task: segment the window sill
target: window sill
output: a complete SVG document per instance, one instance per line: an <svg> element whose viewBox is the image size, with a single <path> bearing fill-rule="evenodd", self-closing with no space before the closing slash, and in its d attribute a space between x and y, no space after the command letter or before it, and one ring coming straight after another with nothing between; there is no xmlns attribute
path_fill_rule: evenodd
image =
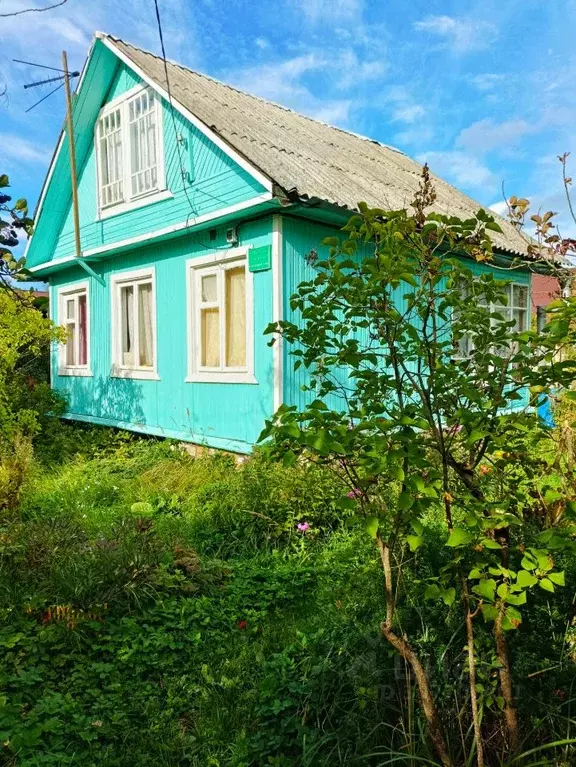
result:
<svg viewBox="0 0 576 767"><path fill-rule="evenodd" d="M57 372L58 376L66 376L89 377L93 377L92 371L86 368L65 367L67 368L59 368Z"/></svg>
<svg viewBox="0 0 576 767"><path fill-rule="evenodd" d="M111 370L110 376L114 378L147 380L161 380L159 374L154 370L147 370L126 368L122 368L114 366Z"/></svg>
<svg viewBox="0 0 576 767"><path fill-rule="evenodd" d="M169 189L165 189L135 199L128 202L117 204L104 209L99 210L96 221L100 221L105 220L124 213L171 198L174 196Z"/></svg>
<svg viewBox="0 0 576 767"><path fill-rule="evenodd" d="M185 380L186 383L225 383L248 384L253 385L259 383L253 374L245 372L240 372L236 373L223 371L225 372L196 372L187 376Z"/></svg>

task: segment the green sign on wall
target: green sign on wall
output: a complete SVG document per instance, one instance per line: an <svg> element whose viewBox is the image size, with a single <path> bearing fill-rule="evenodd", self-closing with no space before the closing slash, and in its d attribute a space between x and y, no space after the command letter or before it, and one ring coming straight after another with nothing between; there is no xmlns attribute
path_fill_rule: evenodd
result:
<svg viewBox="0 0 576 767"><path fill-rule="evenodd" d="M248 259L249 271L252 272L267 270L271 268L271 245L254 248L251 248L248 253Z"/></svg>

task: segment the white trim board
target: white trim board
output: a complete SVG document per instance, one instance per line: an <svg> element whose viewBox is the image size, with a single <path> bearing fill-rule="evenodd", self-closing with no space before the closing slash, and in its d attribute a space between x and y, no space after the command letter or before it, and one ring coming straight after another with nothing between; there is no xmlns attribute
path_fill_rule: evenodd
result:
<svg viewBox="0 0 576 767"><path fill-rule="evenodd" d="M267 192L243 202L202 215L164 228L116 242L83 251L83 258L96 257L111 252L154 240L187 229L194 230L198 225L217 220L223 217L272 201L274 196ZM68 263L73 264L78 257L70 255L28 268L33 273L49 270L52 266L58 266Z"/></svg>

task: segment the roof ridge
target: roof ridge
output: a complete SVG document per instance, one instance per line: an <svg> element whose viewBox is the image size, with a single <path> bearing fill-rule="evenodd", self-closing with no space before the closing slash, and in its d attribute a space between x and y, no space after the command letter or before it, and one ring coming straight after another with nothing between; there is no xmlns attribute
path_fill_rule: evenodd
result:
<svg viewBox="0 0 576 767"><path fill-rule="evenodd" d="M211 81L221 86L264 103L271 105L297 116L340 132L379 146L407 157L403 151L393 146L364 135L326 122L302 113L270 99L267 99L222 81L211 75L195 70L167 57L166 62L180 69ZM141 52L163 61L163 57L153 52L108 33L97 31L94 36L101 38L105 37L113 41L119 42Z"/></svg>

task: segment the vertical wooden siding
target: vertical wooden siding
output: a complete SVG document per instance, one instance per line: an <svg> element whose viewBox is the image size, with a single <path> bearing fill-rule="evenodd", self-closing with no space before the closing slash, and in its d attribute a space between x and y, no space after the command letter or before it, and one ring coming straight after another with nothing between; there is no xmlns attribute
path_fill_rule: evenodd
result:
<svg viewBox="0 0 576 767"><path fill-rule="evenodd" d="M313 250L317 251L320 258L328 256L328 248L321 245L323 238L337 236L345 239L344 234L336 227L325 226L301 219L285 217L283 225L283 276L284 318L301 326L302 321L300 313L290 310L290 297L301 282L313 279L317 271L307 261L306 256ZM303 366L294 372L295 358L290 353L293 346L285 343L283 347L284 361L284 380L283 391L285 403L302 408L314 397L314 393L302 391L302 387L309 382L309 374ZM531 275L529 271L521 269L515 270L511 273L490 265L467 260L466 264L475 274L492 273L499 279L511 279L516 282L530 287ZM394 291L394 302L401 312L406 311L407 307L404 296L408 291L407 286L401 286ZM334 394L326 404L336 409L344 409L344 401ZM340 384L348 384L346 371L341 370L337 379ZM526 405L526 399L520 404Z"/></svg>
<svg viewBox="0 0 576 767"><path fill-rule="evenodd" d="M93 377L58 376L56 350L52 358L53 383L69 400L68 415L81 420L120 426L242 452L247 452L255 442L266 418L273 412L273 354L262 331L272 319L272 279L270 270L254 273L254 339L256 384L185 383L187 371L186 302L185 259L207 254L226 247L224 229L217 231L217 240L206 242L209 233L183 237L93 264L95 270L105 278L105 287L90 277L91 363ZM114 274L151 265L156 269L157 344L159 381L111 378L111 278ZM271 217L239 225L240 245L269 245L271 241ZM78 268L55 274L51 281L51 302L53 318L57 319L57 288L87 277Z"/></svg>

